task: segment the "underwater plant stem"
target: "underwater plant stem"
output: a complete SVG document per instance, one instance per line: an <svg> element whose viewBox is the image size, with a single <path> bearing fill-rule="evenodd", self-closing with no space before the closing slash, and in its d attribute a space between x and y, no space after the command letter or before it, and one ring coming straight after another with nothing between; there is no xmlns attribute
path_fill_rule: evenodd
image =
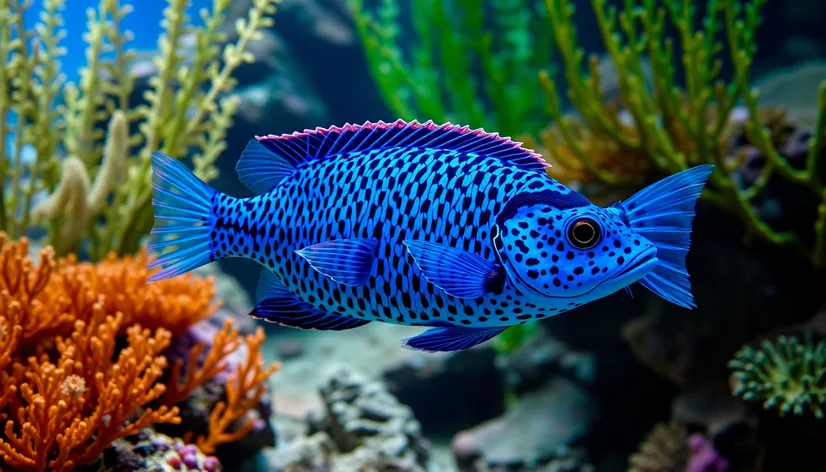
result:
<svg viewBox="0 0 826 472"><path fill-rule="evenodd" d="M814 226L816 237L812 258L815 266L820 269L824 268L826 265L826 204L821 203L818 207L818 217ZM826 190L824 190L822 197L821 195L822 201L826 201Z"/></svg>
<svg viewBox="0 0 826 472"><path fill-rule="evenodd" d="M820 83L818 98L818 111L816 119L811 143L808 150L806 167L810 175L815 179L820 179L820 153L823 147L824 134L826 134L826 81Z"/></svg>
<svg viewBox="0 0 826 472"><path fill-rule="evenodd" d="M186 144L186 140L192 137L191 132L182 133L185 125L189 125L186 118L190 103L198 90L210 55L207 46L209 40L215 36L218 28L222 22L227 3L226 1L216 1L213 5L212 15L208 18L203 29L196 32L196 41L197 45L192 66L190 67L181 88L176 95L175 115L170 126L165 129L166 147L170 153L176 154L179 148L179 143ZM196 124L200 124L200 119L203 115L203 105L199 104L198 112L196 112Z"/></svg>
<svg viewBox="0 0 826 472"><path fill-rule="evenodd" d="M248 43L257 34L261 20L262 12L256 9L250 11L250 15L245 28L240 31L238 39L234 45L227 46L224 55L224 64L219 74L211 82L209 90L201 100L194 114L188 122L183 134L189 137L200 124L208 108L215 104L219 94L225 91L234 70L245 61L245 53Z"/></svg>
<svg viewBox="0 0 826 472"><path fill-rule="evenodd" d="M545 91L547 109L554 121L557 125L563 137L577 158L584 167L602 182L609 185L615 185L619 182L617 176L607 171L598 168L584 152L578 141L573 135L572 131L564 116L562 116L561 109L555 85L548 75L546 71L541 71L539 77L542 86Z"/></svg>
<svg viewBox="0 0 826 472"><path fill-rule="evenodd" d="M95 98L98 93L101 62L100 58L103 46L102 36L103 20L107 13L106 9L108 2L100 2L96 15L93 9L89 11L87 23L88 27L88 46L86 52L86 66L81 73L81 86L84 96L81 102L81 107L78 119L77 148L74 154L82 159L87 166L93 165L96 157L94 150L94 132L98 103Z"/></svg>
<svg viewBox="0 0 826 472"><path fill-rule="evenodd" d="M37 64L34 75L39 79L41 89L37 96L38 106L36 124L39 138L35 147L37 152L25 193L22 211L22 227L24 231L28 228L31 220L32 201L41 181L35 175L41 176L43 181L49 182L44 176L47 165L57 166L55 155L57 145L54 130L57 125L52 119L55 114L52 110L62 80L59 73L58 57L62 55L58 44L63 37L58 30L63 20L60 11L65 4L65 0L45 0L44 5L45 12L36 28L40 33L39 53L35 58Z"/></svg>
<svg viewBox="0 0 826 472"><path fill-rule="evenodd" d="M141 127L146 138L140 155L139 169L135 178L139 180L131 187L126 214L126 222L121 228L114 245L118 250L119 255L123 253L124 242L138 217L138 211L143 204L141 197L147 187L150 174L150 163L151 153L158 148L162 137L162 127L167 114L168 106L171 102L170 97L172 82L180 60L177 50L179 41L184 32L185 10L189 0L169 0L169 4L164 11L165 32L158 40L161 52L159 73L151 82L153 87L148 94L149 102L148 115Z"/></svg>
<svg viewBox="0 0 826 472"><path fill-rule="evenodd" d="M8 46L10 42L10 33L7 20L2 14L6 11L7 5L6 0L0 0L0 231L4 231L8 230L8 224L6 214L6 204L5 200L8 158L6 149L8 130L6 119L9 112L9 92L8 88L9 78L9 70L7 61L5 60L9 53Z"/></svg>

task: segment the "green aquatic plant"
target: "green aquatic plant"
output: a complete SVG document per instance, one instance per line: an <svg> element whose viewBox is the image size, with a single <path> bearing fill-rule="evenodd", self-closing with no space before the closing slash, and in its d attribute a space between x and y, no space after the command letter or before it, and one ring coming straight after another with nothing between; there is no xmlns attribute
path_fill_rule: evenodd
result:
<svg viewBox="0 0 826 472"><path fill-rule="evenodd" d="M453 122L514 135L540 130L546 123L536 71L548 66L550 58L550 33L545 26L545 11L541 2L528 0L487 0L492 14L487 17L478 0L418 0L414 2L399 2L395 0L380 0L375 11L365 9L364 0L348 0L375 80L384 99L399 118L410 120L426 117L438 122ZM408 36L399 20L401 5L410 5L413 27L418 42L407 52Z"/></svg>
<svg viewBox="0 0 826 472"><path fill-rule="evenodd" d="M616 72L617 98L606 97L600 60L580 47L572 0L513 1L506 19L529 15L513 30L528 50L510 56L500 69L484 66L494 47L501 11L490 7L490 22L479 3L459 0L417 2L412 7L416 43L409 54L402 48L397 0L383 0L375 13L364 10L361 0L351 0L371 69L390 107L403 118L444 120L451 117L473 126L486 126L543 146L539 149L554 166L548 173L563 181L590 180L606 188L634 191L658 174L672 174L699 164L717 165L703 198L739 218L749 233L769 243L796 248L818 268L826 267L826 187L819 177L826 125L826 82L814 98L819 112L808 154L802 166L793 165L781 155L762 119L758 90L750 87L750 71L756 49L755 36L766 0L707 0L701 5L691 0L624 0L619 8L603 0L576 2L578 6L590 4L606 54ZM760 217L756 204L773 178L784 179L810 191L821 206L813 222L816 238L810 242L795 232L775 229ZM747 109L746 136L767 158L758 178L750 186L741 185L737 170L745 156L730 153L731 111L740 103ZM577 113L574 117L563 110L562 92ZM503 109L513 120L492 120ZM555 72L550 56L558 57L559 72ZM725 63L733 71L728 78L722 75ZM538 121L551 122L544 130L537 126ZM544 109L529 106L543 101ZM484 4L491 7L503 3L489 1ZM461 18L450 23L441 18ZM453 17L444 12L462 13ZM482 71L483 81L475 78Z"/></svg>
<svg viewBox="0 0 826 472"><path fill-rule="evenodd" d="M761 400L765 409L778 409L781 415L792 413L798 416L808 411L818 418L824 418L823 408L826 404L826 342L813 343L811 332L806 332L802 341L797 336L780 336L773 342L765 339L758 348L743 346L729 363L729 367L734 370L731 376L733 394L746 400Z"/></svg>
<svg viewBox="0 0 826 472"><path fill-rule="evenodd" d="M515 325L503 332L492 340L494 348L498 355L506 355L512 353L536 336L538 332L538 324L533 322L523 324Z"/></svg>
<svg viewBox="0 0 826 472"><path fill-rule="evenodd" d="M28 233L35 226L45 226L50 243L59 254L80 251L97 260L109 252L133 253L152 226L150 156L156 150L178 157L192 153L196 175L207 181L218 176L214 162L225 147L225 137L239 104L232 75L240 64L254 60L246 47L271 25L277 0L254 0L246 18L237 21L232 39L223 29L232 0L213 0L211 9L201 9L202 26L193 26L186 13L190 0L169 0L163 14L163 31L158 40L159 52L153 63L158 72L151 78L142 104L130 103L135 84L129 67L136 54L128 46L134 34L123 29L122 23L133 7L118 0L102 0L88 12L85 59L78 83L66 83L59 59L68 52L60 43L66 35L62 13L67 0L44 0L35 26L27 29L23 18L34 9L32 0L0 0L0 215L0 229L15 238ZM184 49L190 39L195 46Z"/></svg>

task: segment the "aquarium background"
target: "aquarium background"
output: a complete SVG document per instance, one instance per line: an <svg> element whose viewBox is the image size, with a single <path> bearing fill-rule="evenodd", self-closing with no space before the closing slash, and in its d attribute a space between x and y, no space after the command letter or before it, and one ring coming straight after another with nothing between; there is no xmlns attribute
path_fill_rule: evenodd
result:
<svg viewBox="0 0 826 472"><path fill-rule="evenodd" d="M113 39L131 29L134 54L119 64L117 51L103 48L93 62L105 62L86 86L88 9L97 12L91 26L111 22L126 0L0 1L0 127L4 219L0 220L0 373L0 470L451 471L819 471L826 439L822 408L826 401L826 328L823 308L826 256L826 194L822 169L826 91L826 4L817 0L590 1L554 0L296 0L134 1ZM146 236L153 222L146 205L149 152L159 148L181 159L218 189L235 196L249 196L233 169L251 136L398 118L455 122L512 136L554 163L548 174L602 205L627 197L646 184L692 165L715 162L719 168L697 208L688 263L697 310L673 307L638 285L549 320L510 329L500 337L465 352L430 354L404 350L399 341L422 329L378 323L344 332L300 331L250 319L259 269L249 260L225 260L196 270L198 275L147 285ZM42 11L63 3L60 72L81 88L78 101L45 66L56 62L34 32ZM245 45L252 61L238 60L215 95L210 95L214 73L176 75L199 58L221 70L228 62L221 47L237 42L236 21L262 34ZM606 47L606 37L645 40L646 8L663 15L662 47L674 41L674 57L668 62L643 42L637 54ZM164 10L187 15L172 66L164 68ZM198 10L219 7L214 29L197 48L192 33L210 29ZM613 6L636 17L633 29L620 21L606 30ZM710 12L717 11L713 41L704 42ZM57 81L51 96L38 87L44 77ZM32 34L20 49L18 24ZM256 11L275 22L251 24ZM580 49L583 62L566 69ZM33 49L47 55L29 64ZM732 38L743 50L731 55Z"/></svg>

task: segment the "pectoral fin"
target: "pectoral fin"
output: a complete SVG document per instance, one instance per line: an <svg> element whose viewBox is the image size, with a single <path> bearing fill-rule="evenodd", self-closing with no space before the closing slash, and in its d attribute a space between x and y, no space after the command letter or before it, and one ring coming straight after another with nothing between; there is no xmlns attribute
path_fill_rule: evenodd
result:
<svg viewBox="0 0 826 472"><path fill-rule="evenodd" d="M364 284L369 278L373 270L378 242L375 238L351 238L349 239L333 240L313 245L296 251L298 255L305 259L314 269L338 283L349 286L358 286Z"/></svg>
<svg viewBox="0 0 826 472"><path fill-rule="evenodd" d="M504 283L505 277L505 271L499 264L489 261L478 255L465 251L441 244L417 240L404 240L404 244L414 259L416 264L428 281L437 286L449 295L459 298L480 298L491 292L498 292Z"/></svg>

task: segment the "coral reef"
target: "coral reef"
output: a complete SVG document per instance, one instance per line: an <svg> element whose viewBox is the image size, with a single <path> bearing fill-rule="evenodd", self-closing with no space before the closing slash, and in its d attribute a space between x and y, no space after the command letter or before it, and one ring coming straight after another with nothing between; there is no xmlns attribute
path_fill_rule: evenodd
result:
<svg viewBox="0 0 826 472"><path fill-rule="evenodd" d="M731 381L733 394L747 400L762 401L765 409L776 409L783 415L791 413L798 415L809 413L820 419L824 417L823 407L826 402L826 341L821 341L814 345L812 333L807 331L803 336L802 342L797 336L779 336L775 341L765 340L756 348L747 345L737 352L729 364L732 371Z"/></svg>
<svg viewBox="0 0 826 472"><path fill-rule="evenodd" d="M132 6L117 0L101 0L97 8L88 10L86 65L81 71L79 84L65 83L59 59L68 53L60 44L65 35L62 12L67 0L44 0L36 26L27 30L23 20L33 3L4 0L0 3L0 187L0 229L15 238L25 235L33 225L42 224L49 230L49 240L59 255L82 251L97 260L113 250L121 254L136 252L142 237L151 229L151 207L150 156L155 150L179 157L194 149L193 162L197 176L208 181L218 174L213 162L224 149L226 133L239 106L239 98L231 94L235 86L234 70L255 58L247 51L248 43L259 38L263 29L271 26L276 0L253 0L246 17L237 19L234 41L227 43L227 35L222 29L232 1L216 0L211 11L202 11L203 25L192 26L186 13L188 0L171 0L163 15L163 32L158 41L157 75L151 78L143 96L145 103L130 102L135 82L128 66L136 55L128 46L134 34L121 28L124 18L132 12ZM195 43L190 62L185 64L181 47L190 37ZM44 192L51 195L35 206L35 195ZM31 149L32 159L22 159L26 150ZM100 128L108 123L108 133Z"/></svg>
<svg viewBox="0 0 826 472"><path fill-rule="evenodd" d="M115 440L110 449L105 452L99 462L94 465L101 471L141 470L176 471L182 470L201 472L220 472L224 469L215 457L205 455L194 446L185 444L180 440L157 433L147 428L128 440L124 439Z"/></svg>
<svg viewBox="0 0 826 472"><path fill-rule="evenodd" d="M629 458L629 472L725 472L729 470L727 461L716 451L711 443L700 433L689 434L684 426L677 423L673 422L667 424L657 424L641 445L640 450Z"/></svg>
<svg viewBox="0 0 826 472"><path fill-rule="evenodd" d="M41 249L38 265L33 264L26 239L9 243L0 232L0 417L5 427L0 440L0 461L15 470L67 470L94 462L116 440L135 435L152 424L181 422L178 404L195 386L208 380L227 365L223 360L241 345L246 346L246 358L228 375L225 396L212 410L206 433L195 438L202 452L213 453L216 445L244 436L253 426L245 417L264 392L267 377L278 368L277 363L265 369L260 351L264 331L241 338L228 320L209 349L201 342L190 349L190 359L194 361L204 352L206 360L190 365L184 372L177 361L168 373L167 350L178 332L213 312L211 281L189 277L147 285L146 255L119 260L112 256L98 264L80 263L72 256L55 260L52 247Z"/></svg>

